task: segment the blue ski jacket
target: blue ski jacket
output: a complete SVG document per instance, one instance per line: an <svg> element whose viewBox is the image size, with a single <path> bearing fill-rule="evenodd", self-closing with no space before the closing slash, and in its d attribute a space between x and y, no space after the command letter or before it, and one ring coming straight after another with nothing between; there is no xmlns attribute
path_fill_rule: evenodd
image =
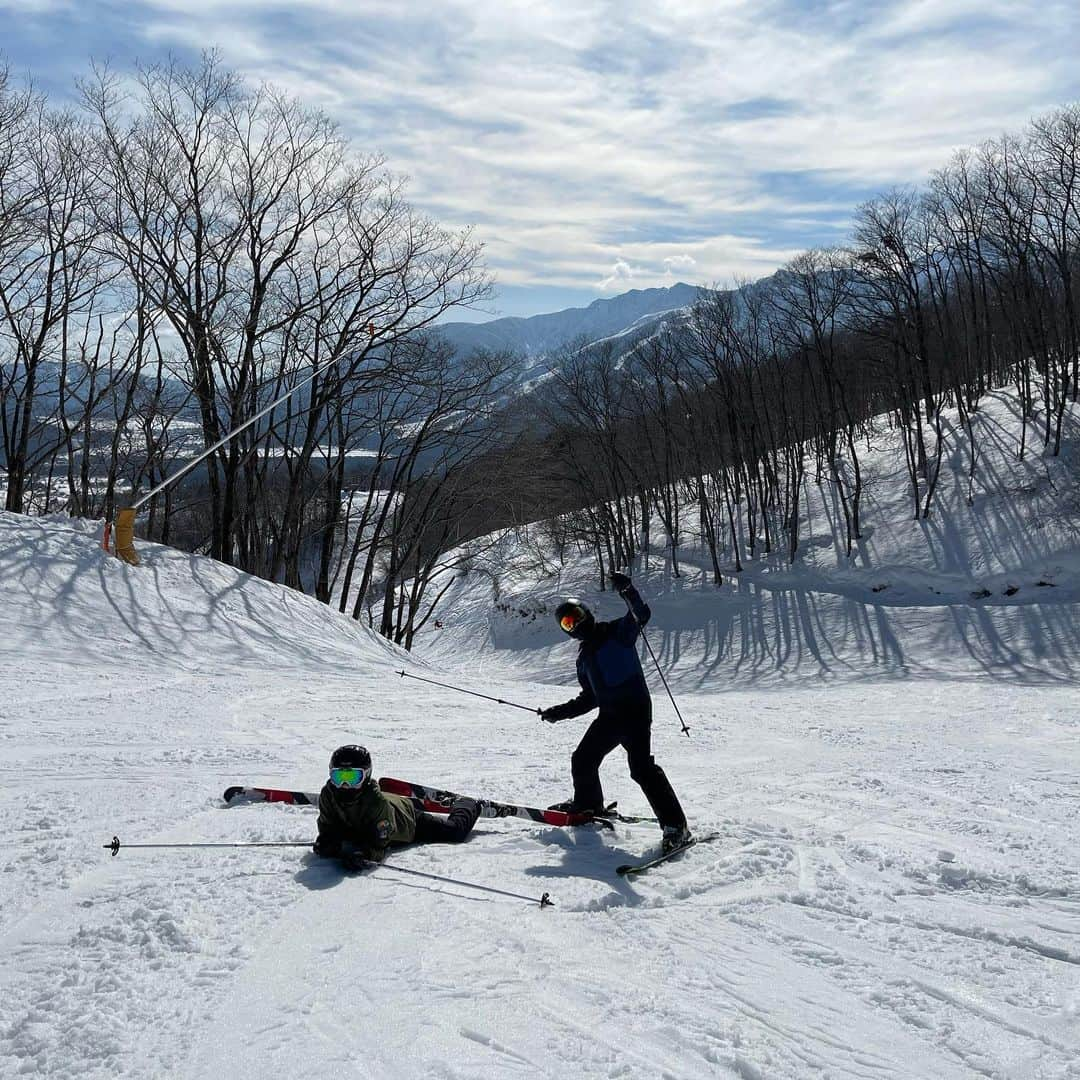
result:
<svg viewBox="0 0 1080 1080"><path fill-rule="evenodd" d="M580 643L577 661L577 676L582 689L578 696L567 702L547 710L552 719L562 720L579 716L597 707L603 713L651 708L651 699L636 648L639 631L649 620L652 611L632 585L622 594L631 608L621 619L598 623L589 637Z"/></svg>

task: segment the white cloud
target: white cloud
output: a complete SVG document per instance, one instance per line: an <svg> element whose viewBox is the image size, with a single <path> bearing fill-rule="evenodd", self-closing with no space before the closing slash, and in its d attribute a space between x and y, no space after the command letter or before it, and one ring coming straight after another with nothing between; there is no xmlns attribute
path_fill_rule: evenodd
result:
<svg viewBox="0 0 1080 1080"><path fill-rule="evenodd" d="M663 264L665 268L665 276L674 276L681 273L692 271L697 265L697 261L689 254L681 254L679 255L664 257Z"/></svg>
<svg viewBox="0 0 1080 1080"><path fill-rule="evenodd" d="M704 282L768 272L800 248L830 239L866 191L922 179L956 148L1018 127L1033 115L1080 92L1074 51L1080 36L1080 8L1071 0L831 0L827 5L787 0L539 0L420 0L396 7L373 0L132 0L116 30L138 26L141 49L220 47L225 58L256 79L269 79L332 113L362 149L383 151L393 169L411 176L410 198L447 223L474 223L502 283L566 285L599 289L661 283L675 273Z"/></svg>
<svg viewBox="0 0 1080 1080"><path fill-rule="evenodd" d="M636 271L625 261L620 259L615 262L609 274L598 283L597 288L602 292L621 292L630 287L630 282L635 276Z"/></svg>

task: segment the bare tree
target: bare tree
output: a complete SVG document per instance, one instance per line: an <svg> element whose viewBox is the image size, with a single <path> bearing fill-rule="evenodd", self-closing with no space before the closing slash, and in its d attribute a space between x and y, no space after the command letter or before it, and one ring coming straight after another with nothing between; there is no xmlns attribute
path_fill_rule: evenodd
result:
<svg viewBox="0 0 1080 1080"><path fill-rule="evenodd" d="M479 263L479 248L467 234L451 234L412 210L402 198L402 183L388 174L378 156L357 157L328 118L265 86L251 91L212 54L194 71L175 63L141 70L137 94L129 100L108 70L83 86L84 101L100 127L99 162L116 198L104 204L102 223L113 252L146 295L148 305L163 314L183 353L187 380L198 406L204 445L210 447L294 384L307 380L307 390L285 413L219 448L207 461L211 555L244 566L262 544L242 518L257 506L256 488L278 458L286 460L292 477L282 509L285 519L270 574L297 585L295 540L300 535L304 484L325 437L334 429L337 404L385 375L386 345L423 329L454 304L471 303L484 296L489 285Z"/></svg>
<svg viewBox="0 0 1080 1080"><path fill-rule="evenodd" d="M9 358L0 375L0 419L7 470L6 509L22 513L32 500L30 486L37 466L53 460L65 437L56 414L67 369L85 336L100 299L108 270L96 247L97 234L91 209L100 195L86 166L87 131L70 115L50 112L42 98L24 100L18 127L9 134L0 193L0 340Z"/></svg>

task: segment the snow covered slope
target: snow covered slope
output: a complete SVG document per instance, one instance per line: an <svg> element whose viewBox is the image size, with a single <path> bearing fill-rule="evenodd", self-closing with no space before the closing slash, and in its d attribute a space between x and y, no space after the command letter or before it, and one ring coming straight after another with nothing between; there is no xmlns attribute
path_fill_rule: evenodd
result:
<svg viewBox="0 0 1080 1080"><path fill-rule="evenodd" d="M843 547L843 513L832 485L807 482L798 561L789 566L784 541L773 553L746 560L739 574L728 556L723 587L713 586L710 563L694 531L697 511L684 512L680 578L674 578L659 550L634 570L655 612L650 637L669 674L687 690L807 679L813 682L922 676L979 679L998 675L1031 683L1080 679L1080 408L1068 415L1062 455L1045 455L1030 428L1025 459L1017 460L1020 426L1014 395L1005 391L987 397L972 422L977 434L978 467L969 505L968 442L954 435L955 415L944 418L950 441L930 519L915 522L899 434L885 428L860 452L864 479L863 538L849 560ZM571 560L555 577L538 579L534 553L506 540L488 572L457 580L441 610L442 632L429 625L419 647L425 655L450 661L467 636L473 655L512 665L524 676L551 678L565 667L564 649L551 630L551 612L561 596L579 595L607 617L624 610L617 596L598 593L592 559ZM665 542L657 524L653 542Z"/></svg>
<svg viewBox="0 0 1080 1080"><path fill-rule="evenodd" d="M658 700L655 748L699 831L721 836L634 882L617 878L613 867L656 848L651 825L567 831L510 820L483 821L463 847L401 850L394 864L556 901L554 908L381 870L350 877L297 848L104 850L103 844L310 840L314 811L277 804L224 808L219 793L231 783L318 787L334 745L364 741L381 773L542 805L569 794L569 755L584 724L543 725L526 713L397 678L399 666L530 705L568 698L572 652L547 623L496 612L473 581L428 649L444 666L427 669L315 602L200 558L145 544L137 570L102 555L95 534L67 522L0 517L0 1077L257 1079L271 1075L450 1078L1077 1077L1080 1058L1080 698L1075 677L1075 603L1065 503L1034 493L1025 507L1058 508L1042 529L1010 529L1007 506L987 500L974 528L941 522L936 587L954 590L936 606L848 605L919 586L905 527L876 516L868 555L843 583L834 552L812 547L801 585L769 582L778 566L755 569L751 591L644 577L658 604L653 639L675 671L694 736L687 740ZM617 753L603 769L607 793L629 812L646 810ZM981 535L985 558L967 574L958 559ZM792 623L781 608L801 591L808 606ZM992 586L993 601L961 596L969 584ZM558 589L515 586L537 604ZM1011 598L993 591L1023 569ZM1031 579L1055 574L1053 590Z"/></svg>

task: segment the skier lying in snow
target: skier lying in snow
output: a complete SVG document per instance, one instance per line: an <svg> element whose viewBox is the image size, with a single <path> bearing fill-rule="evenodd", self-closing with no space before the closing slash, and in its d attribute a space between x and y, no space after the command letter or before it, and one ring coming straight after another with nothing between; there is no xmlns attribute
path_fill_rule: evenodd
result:
<svg viewBox="0 0 1080 1080"><path fill-rule="evenodd" d="M330 759L328 781L321 790L319 798L318 835L312 849L317 856L339 858L348 868L358 868L364 861L383 861L390 844L431 843L457 843L466 839L480 814L481 802L470 798L458 798L445 819L415 809L412 801L406 797L383 793L372 775L371 755L363 746L347 745L336 749Z"/></svg>
<svg viewBox="0 0 1080 1080"><path fill-rule="evenodd" d="M625 747L632 779L639 784L663 829L663 849L666 853L692 839L684 813L668 779L651 754L651 699L635 646L641 628L648 622L651 612L626 574L613 573L610 580L631 609L619 620L597 623L586 605L573 598L558 606L555 616L562 630L580 642L576 668L582 692L569 702L541 711L542 719L552 723L579 716L597 707L599 711L571 757L574 798L551 808L575 812L601 812L605 804L598 770L604 758L618 745Z"/></svg>

